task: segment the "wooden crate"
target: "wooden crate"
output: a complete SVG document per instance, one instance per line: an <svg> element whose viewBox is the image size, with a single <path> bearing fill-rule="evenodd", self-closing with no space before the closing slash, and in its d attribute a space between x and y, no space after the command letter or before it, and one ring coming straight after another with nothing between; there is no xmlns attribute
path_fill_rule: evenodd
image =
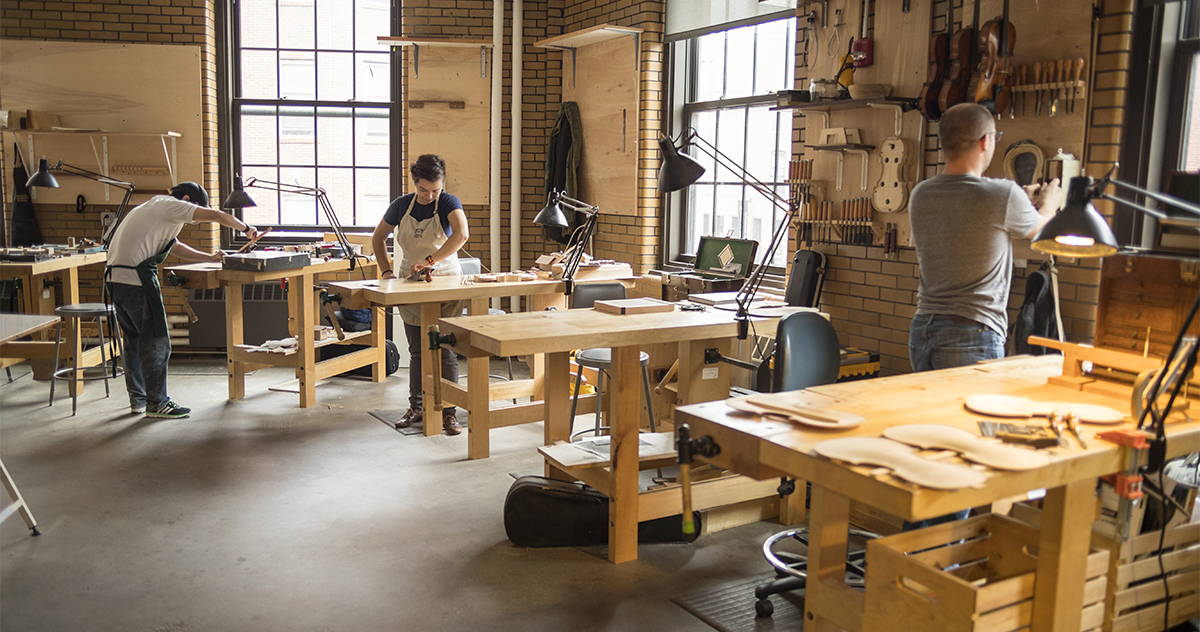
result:
<svg viewBox="0 0 1200 632"><path fill-rule="evenodd" d="M1108 632L1145 632L1162 630L1164 606L1161 602L1164 592L1158 557L1160 533L1154 532L1135 537L1120 545L1115 563L1109 574L1107 605L1104 630ZM1200 523L1182 525L1169 529L1163 539L1162 564L1166 570L1168 589L1172 599L1169 605L1169 624L1173 626L1200 615Z"/></svg>
<svg viewBox="0 0 1200 632"><path fill-rule="evenodd" d="M867 545L867 567L863 629L944 632L1010 632L1030 625L1037 558L1035 553L1040 531L1005 516L990 514L869 541ZM1088 558L1085 591L1082 606L1081 630L1099 629L1103 620L1109 551L1094 549Z"/></svg>

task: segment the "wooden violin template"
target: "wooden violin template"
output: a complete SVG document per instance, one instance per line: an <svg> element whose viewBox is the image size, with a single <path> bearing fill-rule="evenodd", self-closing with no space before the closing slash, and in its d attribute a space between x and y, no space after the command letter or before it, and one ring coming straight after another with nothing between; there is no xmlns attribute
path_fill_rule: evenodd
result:
<svg viewBox="0 0 1200 632"><path fill-rule="evenodd" d="M906 148L904 140L895 136L884 141L879 150L882 166L881 176L873 191L872 198L872 205L879 212L891 213L900 211L907 205L908 183L903 180L903 171L906 155Z"/></svg>

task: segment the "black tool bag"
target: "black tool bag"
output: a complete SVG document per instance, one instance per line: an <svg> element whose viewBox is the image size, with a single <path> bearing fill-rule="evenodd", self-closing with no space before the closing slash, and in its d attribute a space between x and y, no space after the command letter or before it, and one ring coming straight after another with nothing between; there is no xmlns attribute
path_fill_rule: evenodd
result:
<svg viewBox="0 0 1200 632"><path fill-rule="evenodd" d="M317 348L319 362L367 348L367 345L346 344L342 345L331 344ZM399 349L393 341L385 339L385 375L390 376L398 370L400 359ZM339 374L339 376L354 376L371 377L371 366L367 365Z"/></svg>
<svg viewBox="0 0 1200 632"><path fill-rule="evenodd" d="M593 546L607 544L608 534L609 500L604 494L583 484L556 480L538 476L525 476L516 480L508 492L504 507L504 523L507 536L514 545L521 547ZM671 516L638 524L638 543L693 542L700 530L700 512L693 512L696 523L695 534L683 536L681 516Z"/></svg>

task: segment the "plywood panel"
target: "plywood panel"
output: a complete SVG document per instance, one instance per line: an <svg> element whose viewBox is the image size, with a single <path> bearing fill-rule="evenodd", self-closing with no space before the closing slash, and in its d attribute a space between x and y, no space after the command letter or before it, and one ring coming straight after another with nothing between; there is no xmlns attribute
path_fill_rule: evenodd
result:
<svg viewBox="0 0 1200 632"><path fill-rule="evenodd" d="M180 180L203 181L200 48L193 46L64 42L0 39L0 93L3 109L33 109L60 115L63 127L100 129L131 132L178 132L183 135L177 142L178 167ZM109 138L110 167L166 167L162 142L156 137ZM36 157L46 156L52 163L61 160L94 171L100 170L88 136L37 136L34 141ZM74 203L76 195L83 193L91 203L104 203L102 185L72 177L62 182L62 188L37 190L37 203ZM134 181L140 189L165 189L171 185L166 175L114 175L120 179ZM3 134L9 144L18 136L22 150L28 158L28 134ZM111 203L118 203L123 192L111 190Z"/></svg>
<svg viewBox="0 0 1200 632"><path fill-rule="evenodd" d="M490 78L481 74L481 53L479 48L455 48L439 46L420 46L408 53L409 91L405 112L407 125L406 166L422 154L430 153L440 155L447 162L447 179L445 190L465 204L489 204L490 126ZM458 101L464 103L464 109L451 109L447 103L427 103L421 108L410 107L412 101ZM490 61L482 67L490 69Z"/></svg>
<svg viewBox="0 0 1200 632"><path fill-rule="evenodd" d="M578 172L579 189L577 198L600 207L600 212L606 214L635 215L637 210L637 140L638 118L637 93L638 67L634 36L614 39L577 48L573 70L570 51L563 52L563 101L575 101L579 107L583 130L583 152Z"/></svg>

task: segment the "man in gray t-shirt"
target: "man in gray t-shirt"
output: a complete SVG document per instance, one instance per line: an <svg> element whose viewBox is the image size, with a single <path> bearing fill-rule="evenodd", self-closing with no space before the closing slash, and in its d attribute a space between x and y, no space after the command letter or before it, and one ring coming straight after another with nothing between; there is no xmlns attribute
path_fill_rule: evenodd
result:
<svg viewBox="0 0 1200 632"><path fill-rule="evenodd" d="M1011 237L1030 237L1050 218L1060 205L1062 193L1057 179L1027 192L1012 181L986 178L982 175L991 162L999 135L992 116L985 107L975 104L961 104L946 111L939 122L939 136L946 160L944 173L917 185L912 192L909 205L913 244L917 251L920 280L916 313L910 327L910 359L914 371L955 367L1004 356L1007 325L1006 311L1013 267Z"/></svg>

